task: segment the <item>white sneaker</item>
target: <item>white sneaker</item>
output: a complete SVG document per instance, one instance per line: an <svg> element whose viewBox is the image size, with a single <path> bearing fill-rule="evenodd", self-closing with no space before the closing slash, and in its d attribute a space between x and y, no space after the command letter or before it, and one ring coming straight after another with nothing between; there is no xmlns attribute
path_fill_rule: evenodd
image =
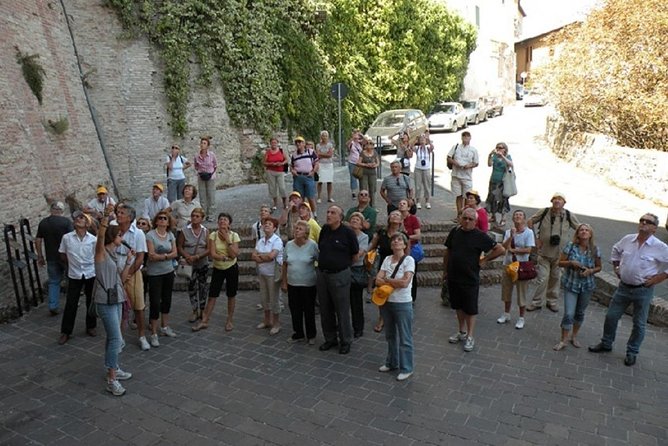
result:
<svg viewBox="0 0 668 446"><path fill-rule="evenodd" d="M509 313L504 313L497 319L497 323L500 324L504 324L509 322L511 318Z"/></svg>
<svg viewBox="0 0 668 446"><path fill-rule="evenodd" d="M126 391L123 387L118 380L114 380L110 381L107 381L107 383L106 390L111 393L115 396L122 396Z"/></svg>
<svg viewBox="0 0 668 446"><path fill-rule="evenodd" d="M153 347L159 347L160 345L157 334L152 334L150 337L150 345Z"/></svg>
<svg viewBox="0 0 668 446"><path fill-rule="evenodd" d="M420 203L417 203L416 208L418 209L422 209L422 207Z"/></svg>
<svg viewBox="0 0 668 446"><path fill-rule="evenodd" d="M260 311L263 310L263 305L259 303L257 304L256 305L256 310Z"/></svg>
<svg viewBox="0 0 668 446"><path fill-rule="evenodd" d="M132 373L123 371L123 370L119 368L116 370L115 377L116 375L116 380L120 381L125 380L132 378Z"/></svg>
<svg viewBox="0 0 668 446"><path fill-rule="evenodd" d="M431 205L428 201L426 204L426 208L429 209L431 209Z"/></svg>
<svg viewBox="0 0 668 446"><path fill-rule="evenodd" d="M403 381L407 379L411 376L412 376L413 372L407 372L405 373L399 373L396 378L397 381Z"/></svg>
<svg viewBox="0 0 668 446"><path fill-rule="evenodd" d="M151 349L150 345L147 340L145 336L143 336L139 338L139 339L141 350L146 351Z"/></svg>
<svg viewBox="0 0 668 446"><path fill-rule="evenodd" d="M316 201L317 203L321 203L322 202L320 198L319 197Z"/></svg>
<svg viewBox="0 0 668 446"><path fill-rule="evenodd" d="M391 371L392 369L386 365L381 365L378 370L378 371L383 373Z"/></svg>
<svg viewBox="0 0 668 446"><path fill-rule="evenodd" d="M457 332L457 333L449 337L448 342L454 344L467 339L467 333L465 332Z"/></svg>
<svg viewBox="0 0 668 446"><path fill-rule="evenodd" d="M161 326L160 331L163 336L171 337L175 337L177 336L175 332L168 326L164 327L162 327Z"/></svg>
<svg viewBox="0 0 668 446"><path fill-rule="evenodd" d="M470 337L467 337L465 343L464 348L463 348L465 352L470 352L474 349L475 343L474 338Z"/></svg>
<svg viewBox="0 0 668 446"><path fill-rule="evenodd" d="M525 321L523 317L519 317L515 325L515 328L518 329L523 329L525 324Z"/></svg>

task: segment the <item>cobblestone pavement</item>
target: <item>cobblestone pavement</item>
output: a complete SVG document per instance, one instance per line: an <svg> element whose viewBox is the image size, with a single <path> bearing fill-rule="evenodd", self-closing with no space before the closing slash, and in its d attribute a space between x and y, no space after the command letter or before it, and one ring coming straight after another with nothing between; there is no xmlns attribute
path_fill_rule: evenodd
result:
<svg viewBox="0 0 668 446"><path fill-rule="evenodd" d="M501 310L499 286L483 288L475 352L463 353L461 345L450 345L446 338L456 330L453 311L440 305L439 289L420 289L415 316L415 374L407 382L397 382L393 375L376 372L384 359L386 344L382 335L372 332L376 311L372 304L365 304L366 330L349 355L318 351L317 346L288 343L290 320L287 310L283 315L283 329L276 337L254 327L262 317L256 309L257 292L239 293L233 332L224 332L224 301L219 302L210 329L192 334L186 318L188 307L186 294L175 293L172 318L178 338L161 338L161 346L142 353L131 330L126 333L127 346L121 355L121 366L134 374L122 398L105 393L103 364L104 330L94 339L84 335L84 304L80 308L74 336L65 346L57 346L61 318L48 316L45 308L39 308L11 324L0 326L0 445L48 444L53 445L208 445L322 444L445 445L554 445L668 445L668 359L666 355L667 330L650 326L636 367L623 366L625 340L629 335L631 318L623 316L613 353L595 354L570 346L558 353L551 349L558 338L560 316L545 310L528 314L526 329L519 331L512 324L498 325L495 321ZM605 308L592 303L580 336L583 344L596 343L601 333Z"/></svg>

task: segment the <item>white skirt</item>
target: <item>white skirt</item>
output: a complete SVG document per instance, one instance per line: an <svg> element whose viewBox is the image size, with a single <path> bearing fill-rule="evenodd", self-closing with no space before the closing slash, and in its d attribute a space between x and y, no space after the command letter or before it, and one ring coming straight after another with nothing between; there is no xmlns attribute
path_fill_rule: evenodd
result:
<svg viewBox="0 0 668 446"><path fill-rule="evenodd" d="M323 164L321 163L318 170L319 180L320 183L329 183L333 182L333 178L334 168L333 163L329 163Z"/></svg>

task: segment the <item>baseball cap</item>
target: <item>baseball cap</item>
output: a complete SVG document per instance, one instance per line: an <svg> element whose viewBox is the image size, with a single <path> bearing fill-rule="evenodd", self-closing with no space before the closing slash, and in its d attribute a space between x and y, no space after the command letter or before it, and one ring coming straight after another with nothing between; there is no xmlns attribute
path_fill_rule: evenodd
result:
<svg viewBox="0 0 668 446"><path fill-rule="evenodd" d="M559 192L555 192L552 197L550 201L552 201L556 198L561 198L565 203L566 201L565 195Z"/></svg>
<svg viewBox="0 0 668 446"><path fill-rule="evenodd" d="M156 183L152 186L155 188L157 188L162 192L164 192L164 186L160 183Z"/></svg>
<svg viewBox="0 0 668 446"><path fill-rule="evenodd" d="M107 194L108 192L107 188L105 186L101 185L99 186L98 186L96 190L96 194L100 194L102 193Z"/></svg>
<svg viewBox="0 0 668 446"><path fill-rule="evenodd" d="M52 203L50 207L51 210L57 210L64 211L65 207L63 203L59 201L56 201Z"/></svg>

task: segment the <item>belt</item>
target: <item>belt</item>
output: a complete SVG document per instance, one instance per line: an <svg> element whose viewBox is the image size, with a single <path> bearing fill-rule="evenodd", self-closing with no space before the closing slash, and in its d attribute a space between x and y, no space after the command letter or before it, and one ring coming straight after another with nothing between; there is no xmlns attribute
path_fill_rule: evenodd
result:
<svg viewBox="0 0 668 446"><path fill-rule="evenodd" d="M622 281L621 280L620 284L628 288L638 288L645 287L645 285L643 284L636 285L628 284Z"/></svg>
<svg viewBox="0 0 668 446"><path fill-rule="evenodd" d="M349 268L346 268L348 267L336 270L332 270L319 268L319 271L323 273L332 274L340 273L341 272Z"/></svg>
<svg viewBox="0 0 668 446"><path fill-rule="evenodd" d="M305 173L299 172L297 172L297 175L306 176L310 175L309 174L309 172Z"/></svg>

